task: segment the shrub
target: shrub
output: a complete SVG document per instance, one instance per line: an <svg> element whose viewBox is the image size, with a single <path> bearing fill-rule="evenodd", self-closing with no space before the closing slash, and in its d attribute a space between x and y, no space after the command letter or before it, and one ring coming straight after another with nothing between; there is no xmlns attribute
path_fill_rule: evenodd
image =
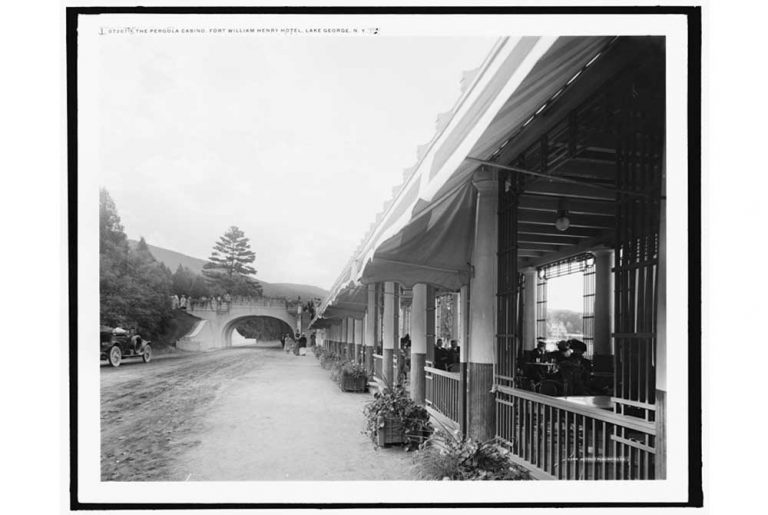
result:
<svg viewBox="0 0 768 515"><path fill-rule="evenodd" d="M421 447L415 458L417 472L421 478L439 480L443 479L458 480L519 480L530 479L529 473L509 460L507 451L496 444L493 440L478 443L467 438L463 438L458 431L453 431L441 426Z"/></svg>
<svg viewBox="0 0 768 515"><path fill-rule="evenodd" d="M332 352L328 351L322 355L320 361L321 367L325 369L331 369L335 363L341 360L340 356L338 356Z"/></svg>
<svg viewBox="0 0 768 515"><path fill-rule="evenodd" d="M325 348L321 346L317 345L312 347L313 354L314 354L317 359L321 359L326 353L327 352Z"/></svg>

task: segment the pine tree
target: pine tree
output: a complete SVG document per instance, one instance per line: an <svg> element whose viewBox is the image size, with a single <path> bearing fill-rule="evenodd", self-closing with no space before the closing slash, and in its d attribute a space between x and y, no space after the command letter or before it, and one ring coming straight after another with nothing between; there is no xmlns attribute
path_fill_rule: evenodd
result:
<svg viewBox="0 0 768 515"><path fill-rule="evenodd" d="M250 241L237 226L231 226L214 246L211 256L203 268L203 274L213 282L221 289L235 295L261 295L262 289L260 284L252 277L257 272L251 265L255 260L255 254L250 248Z"/></svg>

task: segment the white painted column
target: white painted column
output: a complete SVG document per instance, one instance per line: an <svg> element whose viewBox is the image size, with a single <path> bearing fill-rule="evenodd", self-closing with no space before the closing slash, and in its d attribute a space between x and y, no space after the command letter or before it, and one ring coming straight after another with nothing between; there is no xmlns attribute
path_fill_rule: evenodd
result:
<svg viewBox="0 0 768 515"><path fill-rule="evenodd" d="M498 179L496 171L483 168L476 172L473 181L477 194L474 247L472 254L472 263L474 274L470 283L470 336L468 372L468 435L477 441L491 440L495 433L495 399L492 393L496 323L497 261L498 235Z"/></svg>
<svg viewBox="0 0 768 515"><path fill-rule="evenodd" d="M360 363L362 358L363 327L363 319L354 319L354 333L353 337L354 345L354 359L355 363Z"/></svg>
<svg viewBox="0 0 768 515"><path fill-rule="evenodd" d="M355 344L354 339L355 323L355 319L351 317L347 317L347 333L346 338L347 346L346 344L347 359L350 360L354 359L354 346Z"/></svg>
<svg viewBox="0 0 768 515"><path fill-rule="evenodd" d="M395 378L393 368L393 360L395 347L396 331L397 316L396 318L395 292L396 286L394 282L384 282L384 301L383 324L383 349L382 372L383 378L386 384L391 385L395 385Z"/></svg>
<svg viewBox="0 0 768 515"><path fill-rule="evenodd" d="M468 285L466 285L461 287L459 295L458 310L457 316L459 328L458 333L458 341L460 349L460 363L466 363L468 359L469 327L469 313L470 301L469 294L470 290Z"/></svg>
<svg viewBox="0 0 768 515"><path fill-rule="evenodd" d="M369 374L373 374L374 367L373 362L373 352L375 344L376 310L376 284L367 284L367 308L365 316L365 337L364 341L365 351L364 361L365 367Z"/></svg>
<svg viewBox="0 0 768 515"><path fill-rule="evenodd" d="M424 368L426 359L427 343L427 299L428 289L426 284L418 284L413 287L413 294L411 308L411 367L410 372L411 382L410 386L411 398L416 402L420 404L425 404L425 373Z"/></svg>

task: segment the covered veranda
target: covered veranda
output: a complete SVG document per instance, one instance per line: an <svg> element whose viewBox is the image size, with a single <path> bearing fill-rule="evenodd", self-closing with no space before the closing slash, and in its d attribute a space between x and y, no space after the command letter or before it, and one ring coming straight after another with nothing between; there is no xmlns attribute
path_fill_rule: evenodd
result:
<svg viewBox="0 0 768 515"><path fill-rule="evenodd" d="M525 37L500 39L430 143L343 270L313 322L324 346L364 364L384 385L407 380L412 398L426 405L435 417L477 440L493 439L510 449L515 460L541 479L653 479L665 477L665 231L664 227L665 53L663 37ZM555 350L547 326L547 293L554 280L576 274L581 278L581 327ZM537 339L544 341L544 354L536 355Z"/></svg>

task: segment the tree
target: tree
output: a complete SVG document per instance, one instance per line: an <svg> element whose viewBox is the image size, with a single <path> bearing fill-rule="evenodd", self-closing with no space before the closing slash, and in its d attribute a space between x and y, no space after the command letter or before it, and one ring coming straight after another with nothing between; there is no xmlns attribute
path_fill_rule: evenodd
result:
<svg viewBox="0 0 768 515"><path fill-rule="evenodd" d="M183 294L194 298L207 297L211 295L211 287L203 276L179 264L172 277L173 287L173 292L179 296Z"/></svg>
<svg viewBox="0 0 768 515"><path fill-rule="evenodd" d="M203 268L203 274L215 285L216 289L225 291L235 295L258 296L262 295L262 287L252 276L256 274L256 270L251 265L255 260L255 254L250 248L250 241L237 226L231 226L214 246L211 256Z"/></svg>
<svg viewBox="0 0 768 515"><path fill-rule="evenodd" d="M115 204L107 190L101 189L100 197L100 324L108 326L136 326L144 336L151 338L163 331L171 315L171 308L169 298L171 290L171 274L167 267L157 262L150 252L143 237L135 249L130 249Z"/></svg>

